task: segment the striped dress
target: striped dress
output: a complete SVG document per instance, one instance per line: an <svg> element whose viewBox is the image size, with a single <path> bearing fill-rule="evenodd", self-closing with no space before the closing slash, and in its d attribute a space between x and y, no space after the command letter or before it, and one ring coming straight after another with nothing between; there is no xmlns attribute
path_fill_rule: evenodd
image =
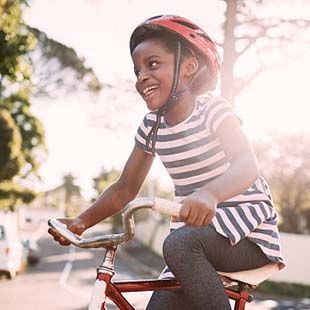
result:
<svg viewBox="0 0 310 310"><path fill-rule="evenodd" d="M216 131L219 126L227 117L235 114L230 104L224 99L220 97L198 97L195 106L190 116L182 122L172 126L167 125L162 117L158 133L155 150L172 179L175 190L175 202L181 202L187 196L198 190L225 172L231 166L216 135ZM281 253L279 235L277 226L278 216L274 208L270 192L267 183L260 175L252 186L244 192L222 203L218 204L215 216L211 224L218 233L228 238L233 246L246 237L259 246L265 255L273 262L277 262L280 268L284 267L284 261ZM146 152L146 138L156 119L156 112L150 112L144 118L138 130L135 138L136 144ZM171 222L170 229L172 231L184 225L184 222ZM173 276L166 268L162 274L161 278L169 278Z"/></svg>

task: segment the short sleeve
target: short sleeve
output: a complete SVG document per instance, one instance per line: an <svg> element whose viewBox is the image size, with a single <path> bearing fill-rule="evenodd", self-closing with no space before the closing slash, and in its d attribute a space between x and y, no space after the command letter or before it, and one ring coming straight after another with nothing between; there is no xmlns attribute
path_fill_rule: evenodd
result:
<svg viewBox="0 0 310 310"><path fill-rule="evenodd" d="M208 104L208 106L206 110L205 119L206 117L205 122L206 126L209 130L212 133L216 133L216 132L218 128L225 119L230 116L235 116L239 121L241 123L240 119L235 113L232 106L228 101L221 97L216 97L218 98L212 98Z"/></svg>
<svg viewBox="0 0 310 310"><path fill-rule="evenodd" d="M148 125L148 114L146 114L138 129L135 136L135 141L136 145L137 145L147 153L150 154L152 153L148 150L147 151L146 143L146 139L148 135L150 128Z"/></svg>

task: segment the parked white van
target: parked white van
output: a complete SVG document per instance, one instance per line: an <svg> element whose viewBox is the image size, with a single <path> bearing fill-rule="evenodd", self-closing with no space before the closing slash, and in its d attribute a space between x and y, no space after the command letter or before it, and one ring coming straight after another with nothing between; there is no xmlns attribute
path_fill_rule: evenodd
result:
<svg viewBox="0 0 310 310"><path fill-rule="evenodd" d="M5 213L0 211L0 275L4 275L11 279L11 278L15 277L16 273L20 271L25 265L25 261L24 248L18 231L18 227L16 218L15 214L9 212Z"/></svg>

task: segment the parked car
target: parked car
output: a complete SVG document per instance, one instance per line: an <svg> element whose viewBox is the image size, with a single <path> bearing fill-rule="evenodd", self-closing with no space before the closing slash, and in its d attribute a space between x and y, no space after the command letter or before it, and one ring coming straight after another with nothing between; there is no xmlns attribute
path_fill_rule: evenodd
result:
<svg viewBox="0 0 310 310"><path fill-rule="evenodd" d="M14 278L17 273L23 269L26 264L26 253L21 239L19 235L17 227L12 222L7 220L1 213L0 216L0 275L5 275L8 279Z"/></svg>

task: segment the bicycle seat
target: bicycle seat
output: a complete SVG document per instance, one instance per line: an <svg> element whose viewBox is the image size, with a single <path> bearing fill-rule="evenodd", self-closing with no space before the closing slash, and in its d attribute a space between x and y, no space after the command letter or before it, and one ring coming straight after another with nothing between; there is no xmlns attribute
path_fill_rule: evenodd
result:
<svg viewBox="0 0 310 310"><path fill-rule="evenodd" d="M254 288L277 272L279 271L279 267L277 263L271 263L266 265L259 268L248 270L241 271L237 272L222 272L218 271L218 274L220 274L224 285L225 287L232 286L240 283L237 282L241 282L248 285L249 287Z"/></svg>

